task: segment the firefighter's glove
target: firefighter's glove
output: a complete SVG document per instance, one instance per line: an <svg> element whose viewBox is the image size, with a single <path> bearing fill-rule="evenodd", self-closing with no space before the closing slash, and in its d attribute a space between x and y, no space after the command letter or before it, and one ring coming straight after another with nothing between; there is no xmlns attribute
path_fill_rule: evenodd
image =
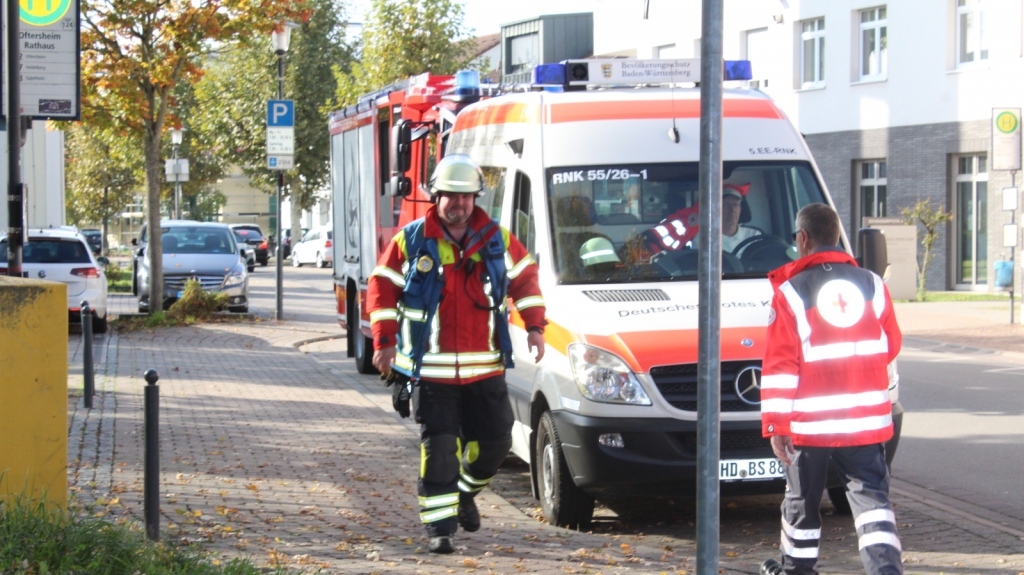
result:
<svg viewBox="0 0 1024 575"><path fill-rule="evenodd" d="M385 381L385 387L392 387L392 402L394 410L399 413L402 418L408 418L410 414L411 381L409 377L395 369L391 369L386 375L382 374L381 379Z"/></svg>

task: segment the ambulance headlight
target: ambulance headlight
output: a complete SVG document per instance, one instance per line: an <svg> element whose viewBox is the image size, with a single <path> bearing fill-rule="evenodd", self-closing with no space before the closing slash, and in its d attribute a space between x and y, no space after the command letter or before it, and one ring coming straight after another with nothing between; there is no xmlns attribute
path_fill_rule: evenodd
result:
<svg viewBox="0 0 1024 575"><path fill-rule="evenodd" d="M652 405L650 400L637 377L622 359L604 350L575 342L568 347L568 353L575 381L583 396L592 401L638 405Z"/></svg>
<svg viewBox="0 0 1024 575"><path fill-rule="evenodd" d="M887 366L889 384L888 387L889 390L893 390L897 388L899 383L899 376L897 362L895 359Z"/></svg>

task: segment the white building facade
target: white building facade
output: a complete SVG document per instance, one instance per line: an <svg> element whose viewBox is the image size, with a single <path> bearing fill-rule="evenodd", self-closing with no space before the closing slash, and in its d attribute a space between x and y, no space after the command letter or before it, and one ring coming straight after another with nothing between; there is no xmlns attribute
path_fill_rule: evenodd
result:
<svg viewBox="0 0 1024 575"><path fill-rule="evenodd" d="M927 289L995 290L993 261L1009 259L1010 250L1003 247L1003 224L1010 223L1010 213L1002 210L1001 189L1011 185L1011 173L990 170L992 108L1024 108L1024 3L1020 0L897 0L886 3L863 0L725 0L724 51L726 59L751 59L754 78L750 85L770 95L804 134L847 229L856 231L867 217L901 217L901 210L924 198L955 215L934 246L935 258L928 272ZM701 27L700 0L651 0L647 20L638 3L627 0L604 0L595 6L594 54L647 58L699 58Z"/></svg>

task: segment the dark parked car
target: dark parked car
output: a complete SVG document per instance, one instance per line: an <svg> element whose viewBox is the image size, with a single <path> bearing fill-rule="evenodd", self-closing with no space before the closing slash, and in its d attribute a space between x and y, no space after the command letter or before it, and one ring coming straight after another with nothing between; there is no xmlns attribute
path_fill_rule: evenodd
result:
<svg viewBox="0 0 1024 575"><path fill-rule="evenodd" d="M284 239L284 243L282 247L283 253L283 258L289 258L291 254L291 249L292 245L291 240L291 229L290 227L283 230ZM308 228L301 228L302 235L304 235L308 232Z"/></svg>
<svg viewBox="0 0 1024 575"><path fill-rule="evenodd" d="M269 258L269 248L267 239L258 225L254 224L233 224L229 226L233 231L237 242L254 251L255 259L261 266L267 266Z"/></svg>
<svg viewBox="0 0 1024 575"><path fill-rule="evenodd" d="M91 251L95 254L99 255L102 250L102 234L101 230L95 229L84 229L79 231L85 238Z"/></svg>

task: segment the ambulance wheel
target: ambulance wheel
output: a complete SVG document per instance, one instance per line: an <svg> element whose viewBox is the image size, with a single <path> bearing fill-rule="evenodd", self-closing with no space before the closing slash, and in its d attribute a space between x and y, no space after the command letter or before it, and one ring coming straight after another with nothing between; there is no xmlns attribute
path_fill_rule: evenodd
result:
<svg viewBox="0 0 1024 575"><path fill-rule="evenodd" d="M571 528L579 529L589 524L592 520L594 508L594 499L585 493L575 485L564 457L551 412L545 412L541 417L533 460L537 468L537 481L543 515L550 524Z"/></svg>
<svg viewBox="0 0 1024 575"><path fill-rule="evenodd" d="M829 498L835 510L836 515L848 516L852 515L852 510L848 499L846 495L846 491L843 486L828 488L827 490Z"/></svg>
<svg viewBox="0 0 1024 575"><path fill-rule="evenodd" d="M355 359L358 372L362 374L376 374L380 372L372 365L373 347L373 340L364 336L360 329L361 310L357 297L355 306L353 306L353 315L348 323L348 328L355 345Z"/></svg>

